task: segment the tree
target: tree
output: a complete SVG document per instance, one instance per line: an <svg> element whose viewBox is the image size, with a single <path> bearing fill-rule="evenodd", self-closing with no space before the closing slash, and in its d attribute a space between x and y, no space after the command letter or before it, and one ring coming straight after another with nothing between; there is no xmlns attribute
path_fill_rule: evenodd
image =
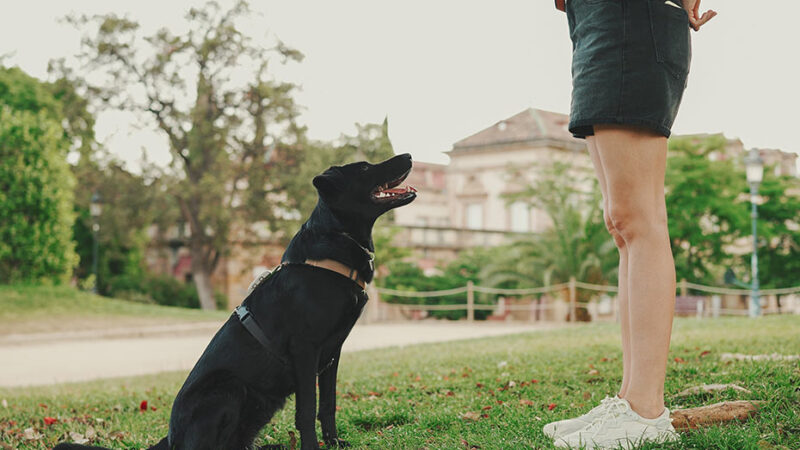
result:
<svg viewBox="0 0 800 450"><path fill-rule="evenodd" d="M712 152L724 150L726 139L720 135L697 142L690 138L672 138L669 143L670 150L665 178L665 194L672 251L675 262L677 279L686 279L696 283L715 284L721 280L725 267L733 263L734 257L726 252L725 248L731 245L749 229L749 219L742 204L737 197L747 189L742 171L735 169L732 160L713 161L707 156Z"/></svg>
<svg viewBox="0 0 800 450"><path fill-rule="evenodd" d="M617 279L618 255L612 239L603 225L600 193L596 179L587 173L562 162L556 162L551 166L540 168L534 182L521 192L508 196L508 201L524 201L529 205L542 211L552 220L553 226L541 232L519 239L500 250L506 257L496 258L482 272L481 277L487 284L500 287L513 288L537 287L567 282L572 275L581 281L600 284L615 284ZM588 301L589 293L578 291L578 301ZM585 186L588 177L592 180L589 191L582 191L576 186Z"/></svg>
<svg viewBox="0 0 800 450"><path fill-rule="evenodd" d="M285 195L287 186L293 179L303 158L304 128L296 124L298 109L293 100L294 85L270 79L268 69L272 57L277 56L282 62L302 60L302 54L279 41L269 48L255 43L237 29L237 21L250 15L248 5L242 0L226 11L213 1L187 12L188 31L179 36L163 28L152 35L141 38L138 22L115 15L70 18L74 24L87 30L94 24L94 34L85 36L82 42L83 52L79 57L85 70L98 74L103 81L91 87L107 107L124 109L140 113L166 136L172 156L172 165L161 175L167 186L167 194L180 211L181 218L189 227L188 245L192 260L191 270L203 309L215 308L210 276L221 257L227 253L232 236L242 236L252 232L247 224L262 223L274 230L280 229L282 221L295 219L295 204L291 196Z"/></svg>
<svg viewBox="0 0 800 450"><path fill-rule="evenodd" d="M77 261L71 230L74 217L72 211L72 188L74 181L66 161L66 154L69 146L59 119L60 104L49 92L45 84L25 74L17 68L0 68L0 282L62 282L68 280Z"/></svg>

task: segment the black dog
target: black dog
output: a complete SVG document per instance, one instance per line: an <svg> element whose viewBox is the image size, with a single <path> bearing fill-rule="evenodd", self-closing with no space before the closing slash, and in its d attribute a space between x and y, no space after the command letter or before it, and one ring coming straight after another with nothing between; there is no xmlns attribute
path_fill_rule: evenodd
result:
<svg viewBox="0 0 800 450"><path fill-rule="evenodd" d="M296 393L295 424L300 433L302 449L319 449L315 427L316 383L318 377L320 396L319 416L326 446L348 446L338 438L335 424L336 378L341 347L367 302L365 284L373 279L373 244L371 233L375 219L389 210L410 203L416 196L414 188L399 186L411 170L411 156L405 153L375 165L364 162L332 167L314 178L313 183L319 194L318 204L283 254L281 266L259 284L213 338L184 383L173 404L168 436L151 449L250 449L259 431L283 405L290 393ZM93 448L80 445L62 443L55 450Z"/></svg>

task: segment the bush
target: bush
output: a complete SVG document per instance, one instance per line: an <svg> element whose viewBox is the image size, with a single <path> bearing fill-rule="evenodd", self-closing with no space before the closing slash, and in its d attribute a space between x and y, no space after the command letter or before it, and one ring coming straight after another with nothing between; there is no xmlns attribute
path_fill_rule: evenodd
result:
<svg viewBox="0 0 800 450"><path fill-rule="evenodd" d="M126 274L114 277L108 282L108 294L113 297L143 303L153 303L166 306L172 306L188 308L200 308L199 296L194 284L182 282L170 276L156 275L151 274L137 275ZM215 295L217 309L227 309L228 303L224 295L218 292Z"/></svg>
<svg viewBox="0 0 800 450"><path fill-rule="evenodd" d="M66 161L66 148L62 129L59 124L42 113L36 114L26 111L16 111L0 104L0 283L23 282L63 282L68 280L77 262L71 229L74 218L72 207L72 190L74 180Z"/></svg>

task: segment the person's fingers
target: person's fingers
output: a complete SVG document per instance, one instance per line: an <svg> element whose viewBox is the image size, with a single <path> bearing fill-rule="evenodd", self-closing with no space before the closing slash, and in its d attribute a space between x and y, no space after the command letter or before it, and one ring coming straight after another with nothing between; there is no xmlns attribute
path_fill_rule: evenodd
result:
<svg viewBox="0 0 800 450"><path fill-rule="evenodd" d="M718 14L715 11L711 10L704 12L703 14L700 18L700 19L693 23L693 28L698 32L699 28L710 20Z"/></svg>

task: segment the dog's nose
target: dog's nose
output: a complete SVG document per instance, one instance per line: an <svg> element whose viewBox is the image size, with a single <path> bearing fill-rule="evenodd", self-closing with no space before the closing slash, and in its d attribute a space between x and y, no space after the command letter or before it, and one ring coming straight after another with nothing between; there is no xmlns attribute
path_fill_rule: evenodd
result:
<svg viewBox="0 0 800 450"><path fill-rule="evenodd" d="M412 159L412 157L410 153L404 153L406 154L398 155L399 156L406 158L410 160Z"/></svg>

